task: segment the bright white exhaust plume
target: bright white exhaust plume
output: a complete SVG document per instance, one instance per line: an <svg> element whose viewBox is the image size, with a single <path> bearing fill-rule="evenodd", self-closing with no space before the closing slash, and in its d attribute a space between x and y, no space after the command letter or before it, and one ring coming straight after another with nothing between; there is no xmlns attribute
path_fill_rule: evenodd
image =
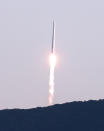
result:
<svg viewBox="0 0 104 131"><path fill-rule="evenodd" d="M54 92L54 84L55 86L54 79L54 73L56 62L55 48L55 25L53 20L53 29L52 38L52 42L51 53L49 58L50 68L49 82L49 105L52 105L53 104Z"/></svg>
<svg viewBox="0 0 104 131"><path fill-rule="evenodd" d="M54 79L54 74L56 62L56 55L53 53L51 53L49 58L50 68L49 82L49 105L52 105L53 104L54 94L54 88L55 84Z"/></svg>

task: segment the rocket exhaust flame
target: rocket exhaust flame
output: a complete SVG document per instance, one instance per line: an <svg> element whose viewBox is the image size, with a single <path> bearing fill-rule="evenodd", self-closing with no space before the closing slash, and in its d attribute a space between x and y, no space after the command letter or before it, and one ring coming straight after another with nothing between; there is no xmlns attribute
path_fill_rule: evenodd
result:
<svg viewBox="0 0 104 131"><path fill-rule="evenodd" d="M56 62L56 56L53 52L52 54L51 52L49 60L50 64L50 70L49 83L49 105L52 105L53 104L54 92L54 84L55 86L54 81L54 73Z"/></svg>

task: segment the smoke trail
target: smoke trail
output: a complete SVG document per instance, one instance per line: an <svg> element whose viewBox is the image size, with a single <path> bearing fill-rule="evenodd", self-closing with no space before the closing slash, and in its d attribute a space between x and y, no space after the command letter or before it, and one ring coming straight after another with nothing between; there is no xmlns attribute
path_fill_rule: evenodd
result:
<svg viewBox="0 0 104 131"><path fill-rule="evenodd" d="M49 61L50 59L50 69L49 82L49 105L52 105L53 104L54 92L54 84L55 86L54 81L54 73L56 62L56 55L53 53L51 53L50 56Z"/></svg>

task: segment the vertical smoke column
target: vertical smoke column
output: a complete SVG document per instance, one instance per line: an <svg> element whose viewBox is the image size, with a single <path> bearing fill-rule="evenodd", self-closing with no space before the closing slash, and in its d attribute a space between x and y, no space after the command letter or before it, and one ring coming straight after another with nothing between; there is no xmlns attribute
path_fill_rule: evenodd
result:
<svg viewBox="0 0 104 131"><path fill-rule="evenodd" d="M54 92L54 84L55 86L54 81L54 74L56 62L56 56L54 52L55 46L55 31L54 20L53 23L53 28L52 41L52 45L51 52L49 60L50 65L50 69L49 82L49 105L52 105L53 104Z"/></svg>

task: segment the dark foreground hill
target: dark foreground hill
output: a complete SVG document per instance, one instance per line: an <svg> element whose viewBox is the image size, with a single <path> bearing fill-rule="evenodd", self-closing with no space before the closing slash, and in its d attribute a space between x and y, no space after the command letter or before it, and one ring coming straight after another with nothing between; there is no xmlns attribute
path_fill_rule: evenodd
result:
<svg viewBox="0 0 104 131"><path fill-rule="evenodd" d="M98 101L77 102L73 102L64 104L56 105L48 107L32 109L24 110L19 109L7 110L1 110L0 113L0 131L104 131L104 100L100 100Z"/></svg>

